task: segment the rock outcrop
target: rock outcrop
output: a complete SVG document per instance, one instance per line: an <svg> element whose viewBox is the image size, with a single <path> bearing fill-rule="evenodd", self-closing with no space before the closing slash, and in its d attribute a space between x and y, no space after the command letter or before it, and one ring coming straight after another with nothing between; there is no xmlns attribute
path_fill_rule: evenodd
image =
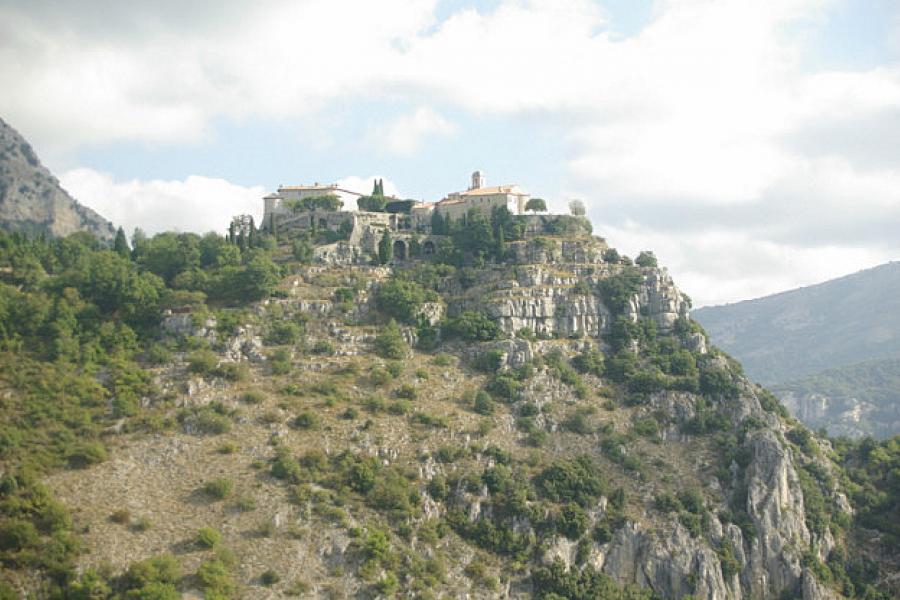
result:
<svg viewBox="0 0 900 600"><path fill-rule="evenodd" d="M41 163L32 148L22 136L0 118L0 228L11 231L62 237L78 231L87 231L102 240L111 240L116 234L112 224L94 211L80 204L61 188L59 182Z"/></svg>

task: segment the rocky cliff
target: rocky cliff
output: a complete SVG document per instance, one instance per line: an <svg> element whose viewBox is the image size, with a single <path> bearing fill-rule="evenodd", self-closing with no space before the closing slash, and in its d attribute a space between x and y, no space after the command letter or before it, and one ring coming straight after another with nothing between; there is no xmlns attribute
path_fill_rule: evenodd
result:
<svg viewBox="0 0 900 600"><path fill-rule="evenodd" d="M463 269L421 262L400 268L285 264L291 272L275 297L245 309L167 315L161 332L173 358L150 369L159 391L141 401L159 413L157 429L123 428L108 433L117 453L86 471L64 471L47 479L48 486L69 506L91 552L80 557L80 566L123 572L129 562L172 550L185 571L201 573L214 551L192 542L197 529L213 526L236 559L230 564L242 598L265 598L297 593L313 597L594 598L837 598L843 593L834 556L849 546L847 523L853 514L827 456L830 448L788 416L772 395L749 381L735 362L708 345L703 332L687 318L689 303L663 268L604 260L601 240L586 238L515 242L505 263ZM390 337L383 293L393 284L392 298L408 303L396 339ZM204 580L185 578L178 589L191 595ZM119 515L154 526L123 527ZM217 501L211 481L228 488Z"/></svg>
<svg viewBox="0 0 900 600"><path fill-rule="evenodd" d="M92 210L80 204L61 188L58 181L42 164L27 141L7 123L0 119L0 228L9 231L16 231L60 237L79 231L87 231L102 240L111 240L116 233L111 223Z"/></svg>

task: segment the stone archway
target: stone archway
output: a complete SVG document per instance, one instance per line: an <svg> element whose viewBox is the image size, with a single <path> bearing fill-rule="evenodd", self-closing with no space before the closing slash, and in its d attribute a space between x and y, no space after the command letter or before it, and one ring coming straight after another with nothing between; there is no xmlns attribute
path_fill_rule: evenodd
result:
<svg viewBox="0 0 900 600"><path fill-rule="evenodd" d="M407 247L406 243L402 240L396 240L393 244L393 258L396 260L406 260L407 256Z"/></svg>
<svg viewBox="0 0 900 600"><path fill-rule="evenodd" d="M436 247L433 241L428 240L423 243L422 249L422 254L425 256L430 256L435 254Z"/></svg>

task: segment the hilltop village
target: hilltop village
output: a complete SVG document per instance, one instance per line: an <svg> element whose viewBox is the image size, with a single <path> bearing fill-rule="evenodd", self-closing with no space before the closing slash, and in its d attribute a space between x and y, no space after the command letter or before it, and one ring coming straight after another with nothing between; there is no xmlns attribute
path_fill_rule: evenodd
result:
<svg viewBox="0 0 900 600"><path fill-rule="evenodd" d="M549 214L544 199L533 198L516 184L488 187L483 173L476 170L466 191L453 192L436 202L402 199L384 194L382 181L376 181L371 194L364 195L344 189L335 184L323 184L283 186L263 198L264 210L260 229L281 240L306 240L318 261L334 264L387 263L432 256L448 249L453 232L462 228L472 229L474 237L482 226L489 228L493 243L518 240L543 233L590 233L590 224L584 216L583 203L572 201L572 216ZM254 226L252 218L246 214L233 217L230 235L249 235ZM347 210L342 197L356 197L357 210Z"/></svg>

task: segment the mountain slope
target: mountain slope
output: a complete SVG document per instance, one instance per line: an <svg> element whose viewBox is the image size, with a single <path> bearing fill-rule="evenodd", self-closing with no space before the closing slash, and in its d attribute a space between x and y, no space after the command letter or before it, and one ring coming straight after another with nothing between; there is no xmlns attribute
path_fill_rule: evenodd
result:
<svg viewBox="0 0 900 600"><path fill-rule="evenodd" d="M751 378L764 384L783 383L817 373L826 369L877 359L900 356L900 262L893 262L827 282L774 295L729 305L703 308L693 311L692 316L705 327L714 344L739 359Z"/></svg>
<svg viewBox="0 0 900 600"><path fill-rule="evenodd" d="M86 231L103 240L111 240L116 233L111 223L92 210L80 204L61 188L58 181L41 163L31 147L19 133L0 118L0 229L36 234L44 234L55 237L63 237L77 231Z"/></svg>
<svg viewBox="0 0 900 600"><path fill-rule="evenodd" d="M791 413L810 427L816 429L825 428L831 436L846 436L855 438L869 435L881 439L900 433L900 359L893 358L866 362L826 370L804 378L775 385L771 388Z"/></svg>
<svg viewBox="0 0 900 600"><path fill-rule="evenodd" d="M772 396L746 379L735 362L707 347L705 337L687 317L687 303L664 269L604 258L605 243L589 236L544 235L506 242L502 259L468 267L439 263L440 256L393 265L300 263L289 247L257 236L252 248L211 235L165 234L143 241L127 256L100 249L1 245L0 341L13 351L0 355L0 435L4 473L0 487L0 561L14 590L35 589L36 572L61 590L57 597L152 598L395 597L595 599L783 597L830 600L839 593L877 599L878 570L860 562L852 513L828 444L788 418ZM66 285L34 284L18 253L29 252ZM871 522L890 513L872 476Z"/></svg>

